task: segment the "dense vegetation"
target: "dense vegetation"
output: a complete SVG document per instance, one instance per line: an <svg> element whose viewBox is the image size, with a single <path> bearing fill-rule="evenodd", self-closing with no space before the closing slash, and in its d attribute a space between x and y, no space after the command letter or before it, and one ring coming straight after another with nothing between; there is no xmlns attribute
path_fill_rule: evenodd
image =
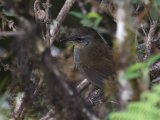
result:
<svg viewBox="0 0 160 120"><path fill-rule="evenodd" d="M0 0L0 120L39 120L98 120L102 119L109 120L158 120L160 117L160 67L160 24L159 20L160 2L159 0L77 0ZM102 90L89 83L75 68L73 60L73 44L64 44L60 41L71 33L74 29L83 26L87 26L92 28L99 32L112 48L115 61L116 71L116 75L115 79L122 85L119 94L120 98L117 102L112 99L106 98L107 90ZM82 84L87 82L87 85ZM112 86L114 90L115 85Z"/></svg>

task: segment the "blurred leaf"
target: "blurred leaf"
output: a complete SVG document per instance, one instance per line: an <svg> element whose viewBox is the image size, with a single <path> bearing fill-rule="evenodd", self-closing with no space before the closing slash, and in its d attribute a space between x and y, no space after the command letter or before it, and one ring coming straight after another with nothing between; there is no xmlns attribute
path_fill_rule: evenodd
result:
<svg viewBox="0 0 160 120"><path fill-rule="evenodd" d="M0 58L5 58L9 56L9 55L8 51L4 48L1 48L0 46Z"/></svg>
<svg viewBox="0 0 160 120"><path fill-rule="evenodd" d="M122 77L122 79L126 80L130 80L136 78L140 76L140 72L136 71L134 72L129 72Z"/></svg>
<svg viewBox="0 0 160 120"><path fill-rule="evenodd" d="M87 15L88 19L89 18L101 19L102 17L98 14L95 12L89 12Z"/></svg>
<svg viewBox="0 0 160 120"><path fill-rule="evenodd" d="M72 10L69 14L81 19L84 19L86 16L80 12L73 11Z"/></svg>
<svg viewBox="0 0 160 120"><path fill-rule="evenodd" d="M141 100L138 102L131 102L128 106L126 110L122 112L112 112L109 117L110 119L111 120L159 120L160 116L160 105L159 107L160 99L160 95L159 97L160 89L160 85L155 85L157 86L154 86L153 90L149 91L151 92L146 92L141 95Z"/></svg>
<svg viewBox="0 0 160 120"><path fill-rule="evenodd" d="M135 3L140 3L140 0L133 0L130 2Z"/></svg>
<svg viewBox="0 0 160 120"><path fill-rule="evenodd" d="M122 77L122 79L129 80L139 77L141 75L140 71L141 67L142 69L144 65L143 63L137 63L131 66L127 69Z"/></svg>
<svg viewBox="0 0 160 120"><path fill-rule="evenodd" d="M98 30L100 23L102 19L102 18L98 13L94 12L90 12L86 15L83 14L79 12L73 11L71 12L70 13L70 14L80 19L80 23L84 26L92 27L93 28L97 30Z"/></svg>
<svg viewBox="0 0 160 120"><path fill-rule="evenodd" d="M154 55L156 56L151 56L146 62L140 63L136 63L131 66L127 69L125 71L122 77L122 79L129 80L131 80L139 77L144 78L142 79L147 81L148 77L149 79L149 73L148 75L149 71L149 67L159 59L160 59L160 55Z"/></svg>
<svg viewBox="0 0 160 120"><path fill-rule="evenodd" d="M98 31L101 33L107 33L107 30L106 29L102 27L98 27L97 30Z"/></svg>
<svg viewBox="0 0 160 120"><path fill-rule="evenodd" d="M144 63L136 63L134 64L127 69L127 72L133 72L138 70L144 67Z"/></svg>
<svg viewBox="0 0 160 120"><path fill-rule="evenodd" d="M9 78L8 77L7 75L4 79L0 80L0 92L2 92L5 88L6 90L7 83Z"/></svg>
<svg viewBox="0 0 160 120"><path fill-rule="evenodd" d="M102 17L98 14L95 12L91 12L87 14L87 17L94 22L92 23L94 28L97 28L99 25L102 19Z"/></svg>
<svg viewBox="0 0 160 120"><path fill-rule="evenodd" d="M151 18L154 20L158 20L160 13L159 9L160 7L160 0L154 0L153 3L152 7L150 11Z"/></svg>
<svg viewBox="0 0 160 120"><path fill-rule="evenodd" d="M148 67L154 63L158 60L160 59L160 55L154 55L156 56L152 56L147 60L146 64Z"/></svg>
<svg viewBox="0 0 160 120"><path fill-rule="evenodd" d="M11 17L15 17L15 14L11 11L9 11L3 10L3 14L6 16Z"/></svg>
<svg viewBox="0 0 160 120"><path fill-rule="evenodd" d="M8 103L6 99L8 98L9 94L8 92L4 92L6 93L0 96L0 120L8 120L9 119L10 109L11 109L9 105L8 107L8 104L6 103Z"/></svg>

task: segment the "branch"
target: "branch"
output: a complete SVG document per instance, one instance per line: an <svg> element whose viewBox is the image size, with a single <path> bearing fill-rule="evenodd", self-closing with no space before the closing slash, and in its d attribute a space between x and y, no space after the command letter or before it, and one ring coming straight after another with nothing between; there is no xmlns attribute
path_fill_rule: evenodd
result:
<svg viewBox="0 0 160 120"><path fill-rule="evenodd" d="M81 0L77 0L78 5L81 10L83 14L87 14L87 10L86 10L84 5L82 1Z"/></svg>
<svg viewBox="0 0 160 120"><path fill-rule="evenodd" d="M54 22L54 24L52 28L50 30L51 37L50 42L50 44L52 44L56 38L59 32L60 27L68 13L70 9L75 2L77 0L66 0L66 1L63 6L56 19Z"/></svg>
<svg viewBox="0 0 160 120"><path fill-rule="evenodd" d="M20 94L22 95L17 96L17 99L16 104L14 110L11 114L11 116L10 120L23 120L24 115L25 107L27 100L26 102L26 97L25 93Z"/></svg>
<svg viewBox="0 0 160 120"><path fill-rule="evenodd" d="M76 87L78 88L76 88L78 92L80 92L90 84L90 82L86 79L85 79Z"/></svg>
<svg viewBox="0 0 160 120"><path fill-rule="evenodd" d="M156 32L157 25L158 25L157 21L153 21L153 22L150 27L149 33L148 34L148 38L146 44L146 54L144 58L145 61L151 54L152 40L153 42L155 32Z"/></svg>
<svg viewBox="0 0 160 120"><path fill-rule="evenodd" d="M14 31L16 32L9 31L11 32L7 31L5 32L4 30L4 32L0 32L0 37L3 36L7 37L10 36L20 36L24 35L24 31Z"/></svg>

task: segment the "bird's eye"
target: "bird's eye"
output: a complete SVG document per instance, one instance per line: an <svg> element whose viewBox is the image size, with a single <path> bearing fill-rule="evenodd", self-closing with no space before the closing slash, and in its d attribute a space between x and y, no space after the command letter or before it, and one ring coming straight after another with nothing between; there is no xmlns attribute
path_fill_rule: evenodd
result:
<svg viewBox="0 0 160 120"><path fill-rule="evenodd" d="M83 37L77 37L76 40L80 42L81 42L86 39Z"/></svg>

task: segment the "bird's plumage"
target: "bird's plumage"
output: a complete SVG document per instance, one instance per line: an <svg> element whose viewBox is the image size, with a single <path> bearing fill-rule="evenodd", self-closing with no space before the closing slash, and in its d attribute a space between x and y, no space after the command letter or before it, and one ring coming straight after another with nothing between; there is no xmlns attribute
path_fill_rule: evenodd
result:
<svg viewBox="0 0 160 120"><path fill-rule="evenodd" d="M76 67L87 79L91 81L96 85L100 87L102 87L103 86L105 81L109 80L111 76L115 74L114 60L113 59L112 55L112 51L110 47L104 39L93 29L87 27L83 27L83 28L76 29L71 35L71 36L75 36L78 38L82 38L80 42L75 40L74 43L75 43L74 52L74 62ZM87 44L84 44L85 43Z"/></svg>

